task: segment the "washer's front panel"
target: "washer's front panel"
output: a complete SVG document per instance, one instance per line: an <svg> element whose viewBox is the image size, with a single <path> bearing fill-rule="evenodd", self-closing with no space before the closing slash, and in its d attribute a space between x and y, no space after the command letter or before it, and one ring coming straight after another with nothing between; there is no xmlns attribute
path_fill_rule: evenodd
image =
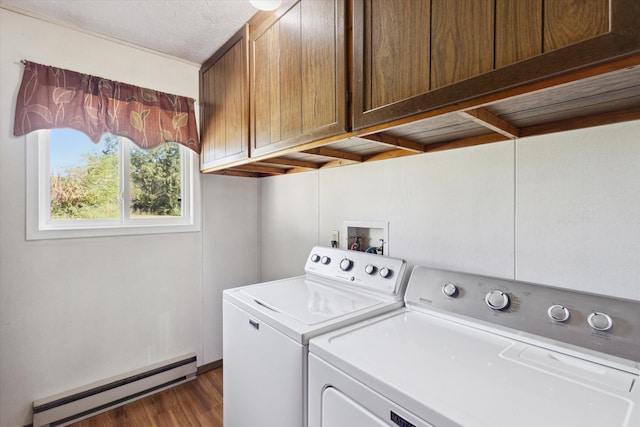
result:
<svg viewBox="0 0 640 427"><path fill-rule="evenodd" d="M223 306L224 412L224 427L272 426L285 427L299 427L304 425L305 389L306 348L225 300Z"/></svg>

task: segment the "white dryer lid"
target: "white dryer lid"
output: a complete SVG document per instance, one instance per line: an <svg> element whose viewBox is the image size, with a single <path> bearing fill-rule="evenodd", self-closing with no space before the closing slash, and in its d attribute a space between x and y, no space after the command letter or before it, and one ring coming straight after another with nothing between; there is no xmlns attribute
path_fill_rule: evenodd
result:
<svg viewBox="0 0 640 427"><path fill-rule="evenodd" d="M569 426L630 427L637 414L632 415L634 404L639 398L638 375L583 360L437 317L403 309L310 340L310 351L426 421L438 425L454 425L480 427L544 426Z"/></svg>
<svg viewBox="0 0 640 427"><path fill-rule="evenodd" d="M388 299L373 296L362 292L325 285L301 277L297 279L284 280L265 283L255 286L246 286L238 289L238 293L244 295L244 299L248 298L278 314L290 317L307 326L311 326L383 304L388 303Z"/></svg>

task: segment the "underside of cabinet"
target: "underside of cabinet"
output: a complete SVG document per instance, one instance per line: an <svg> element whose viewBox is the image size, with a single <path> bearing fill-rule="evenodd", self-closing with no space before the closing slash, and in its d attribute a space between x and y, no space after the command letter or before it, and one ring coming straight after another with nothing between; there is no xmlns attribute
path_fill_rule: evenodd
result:
<svg viewBox="0 0 640 427"><path fill-rule="evenodd" d="M260 156L256 156L203 171L210 173L237 176L260 177L279 175L427 153L556 132L640 119L640 54L636 53L609 62L582 68L548 78L486 94L472 99L466 99L383 124L369 127Z"/></svg>

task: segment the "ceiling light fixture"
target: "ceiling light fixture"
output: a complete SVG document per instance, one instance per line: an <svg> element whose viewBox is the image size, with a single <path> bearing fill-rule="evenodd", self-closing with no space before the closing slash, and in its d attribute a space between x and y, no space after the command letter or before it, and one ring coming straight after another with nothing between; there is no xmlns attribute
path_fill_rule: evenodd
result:
<svg viewBox="0 0 640 427"><path fill-rule="evenodd" d="M250 4L254 7L260 10L268 11L272 11L276 9L280 6L281 2L281 0L249 0Z"/></svg>

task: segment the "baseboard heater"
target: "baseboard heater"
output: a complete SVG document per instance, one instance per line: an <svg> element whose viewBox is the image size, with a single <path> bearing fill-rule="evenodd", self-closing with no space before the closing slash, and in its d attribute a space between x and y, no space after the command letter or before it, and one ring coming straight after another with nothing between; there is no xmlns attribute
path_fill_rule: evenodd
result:
<svg viewBox="0 0 640 427"><path fill-rule="evenodd" d="M140 369L39 400L33 401L33 427L64 426L161 391L195 378L196 372L196 356L192 353Z"/></svg>

